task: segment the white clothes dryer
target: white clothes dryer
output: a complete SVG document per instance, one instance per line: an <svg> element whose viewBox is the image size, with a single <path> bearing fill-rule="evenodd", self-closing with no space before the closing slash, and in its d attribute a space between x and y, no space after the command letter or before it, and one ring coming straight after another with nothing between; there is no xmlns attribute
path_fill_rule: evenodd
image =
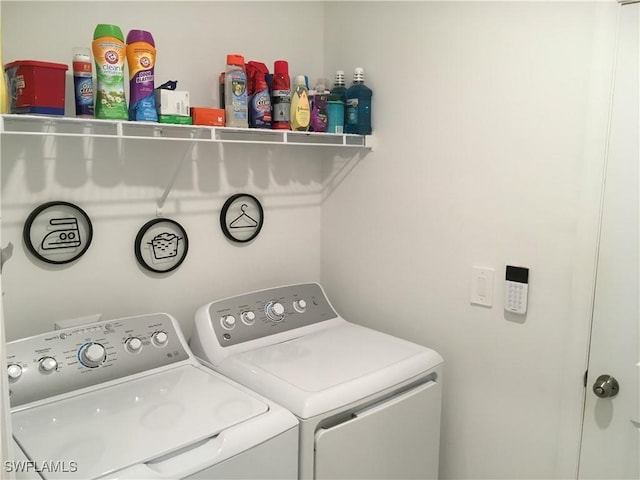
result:
<svg viewBox="0 0 640 480"><path fill-rule="evenodd" d="M194 335L189 342L193 352L217 370L289 409L300 419L300 478L382 479L437 478L438 468L443 358L433 350L344 320L334 310L320 285L309 283L273 288L244 294L212 302L200 308L196 313Z"/></svg>
<svg viewBox="0 0 640 480"><path fill-rule="evenodd" d="M4 465L20 478L57 479L214 479L259 478L288 479L297 477L298 420L282 407L202 365L191 353L176 321L169 314L159 313L99 322L55 331L7 343L7 355L13 435L17 459Z"/></svg>

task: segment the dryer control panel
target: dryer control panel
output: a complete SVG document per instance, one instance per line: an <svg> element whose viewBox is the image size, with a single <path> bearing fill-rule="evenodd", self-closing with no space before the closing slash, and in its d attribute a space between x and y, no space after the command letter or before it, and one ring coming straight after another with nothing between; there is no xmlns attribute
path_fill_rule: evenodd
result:
<svg viewBox="0 0 640 480"><path fill-rule="evenodd" d="M7 372L9 379L11 408L27 403L125 377L189 359L189 355L175 320L166 313L152 314L98 322L51 332L7 343Z"/></svg>
<svg viewBox="0 0 640 480"><path fill-rule="evenodd" d="M205 306L206 321L214 331L219 344L224 347L256 339L310 325L334 318L338 316L329 303L320 286L314 283L308 283L272 288L240 295L213 302Z"/></svg>

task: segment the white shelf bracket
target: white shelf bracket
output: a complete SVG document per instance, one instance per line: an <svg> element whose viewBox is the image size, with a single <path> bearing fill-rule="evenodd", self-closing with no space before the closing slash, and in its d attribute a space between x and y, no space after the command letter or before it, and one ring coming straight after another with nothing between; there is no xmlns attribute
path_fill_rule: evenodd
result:
<svg viewBox="0 0 640 480"><path fill-rule="evenodd" d="M197 142L192 140L187 148L178 164L177 164L172 176L162 195L160 197L157 202L156 209L156 216L161 217L163 214L163 208L166 201L180 173L187 158L191 156L193 149ZM194 133L191 133L191 138L194 139Z"/></svg>

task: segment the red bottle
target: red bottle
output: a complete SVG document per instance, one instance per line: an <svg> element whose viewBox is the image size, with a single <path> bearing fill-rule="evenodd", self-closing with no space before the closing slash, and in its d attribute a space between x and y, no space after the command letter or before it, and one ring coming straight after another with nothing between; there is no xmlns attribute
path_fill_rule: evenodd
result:
<svg viewBox="0 0 640 480"><path fill-rule="evenodd" d="M274 64L274 73L272 81L272 86L271 101L273 113L272 118L272 128L290 130L290 105L291 101L290 82L290 78L288 72L288 62L281 60L277 60Z"/></svg>

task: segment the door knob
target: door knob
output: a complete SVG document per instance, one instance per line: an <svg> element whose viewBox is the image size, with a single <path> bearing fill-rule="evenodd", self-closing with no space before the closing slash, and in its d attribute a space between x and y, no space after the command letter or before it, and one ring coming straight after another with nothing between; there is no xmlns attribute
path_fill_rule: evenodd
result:
<svg viewBox="0 0 640 480"><path fill-rule="evenodd" d="M593 386L593 391L597 397L602 398L606 398L613 397L617 395L619 391L619 385L617 381L613 376L607 375L600 375L597 379Z"/></svg>

